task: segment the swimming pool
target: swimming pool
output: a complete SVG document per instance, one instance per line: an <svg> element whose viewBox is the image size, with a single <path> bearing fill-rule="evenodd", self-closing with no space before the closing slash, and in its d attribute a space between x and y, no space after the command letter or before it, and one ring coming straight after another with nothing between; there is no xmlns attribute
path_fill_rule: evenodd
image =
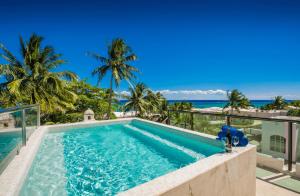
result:
<svg viewBox="0 0 300 196"><path fill-rule="evenodd" d="M37 195L43 193L55 195L114 195L161 176L217 153L224 152L224 148L221 143L212 139L190 134L166 127L138 120L127 121L107 124L98 124L51 129L44 137L20 193L22 195Z"/></svg>

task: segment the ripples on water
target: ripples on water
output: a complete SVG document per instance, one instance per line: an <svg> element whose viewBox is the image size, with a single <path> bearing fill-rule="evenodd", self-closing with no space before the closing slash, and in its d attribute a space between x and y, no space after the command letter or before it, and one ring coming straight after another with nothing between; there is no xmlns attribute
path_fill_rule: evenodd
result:
<svg viewBox="0 0 300 196"><path fill-rule="evenodd" d="M46 135L32 166L28 177L22 189L21 195L108 195L113 195L119 192L127 190L133 187L175 170L204 157L203 155L170 142L165 143L157 136L151 139L142 132L136 131L131 126L120 125L98 126L88 128L72 128L75 130L70 131L51 133Z"/></svg>

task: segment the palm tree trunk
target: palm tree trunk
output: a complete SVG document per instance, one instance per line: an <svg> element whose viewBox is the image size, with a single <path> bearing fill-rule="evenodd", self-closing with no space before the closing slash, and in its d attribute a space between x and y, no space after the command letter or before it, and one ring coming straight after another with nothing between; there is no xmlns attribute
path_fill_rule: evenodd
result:
<svg viewBox="0 0 300 196"><path fill-rule="evenodd" d="M33 91L31 95L32 99L32 104L36 104L36 100L34 94L34 93Z"/></svg>
<svg viewBox="0 0 300 196"><path fill-rule="evenodd" d="M109 102L108 112L107 113L108 117L106 118L110 119L111 114L112 100L112 91L113 79L113 75L111 75L110 86Z"/></svg>

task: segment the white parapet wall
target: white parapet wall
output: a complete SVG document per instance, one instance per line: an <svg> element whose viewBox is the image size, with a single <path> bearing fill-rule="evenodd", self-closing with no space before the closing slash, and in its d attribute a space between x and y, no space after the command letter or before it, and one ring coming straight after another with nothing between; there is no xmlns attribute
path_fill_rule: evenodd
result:
<svg viewBox="0 0 300 196"><path fill-rule="evenodd" d="M238 149L238 151L228 154L218 155L214 155L208 159L204 159L181 169L160 177L141 185L127 191L119 194L119 196L131 196L152 195L175 196L191 196L189 195L200 196L255 196L256 192L256 148L252 146L242 149Z"/></svg>
<svg viewBox="0 0 300 196"><path fill-rule="evenodd" d="M284 163L284 159L280 158L275 158L269 155L264 154L260 153L257 153L257 165L269 168L274 169L278 171L283 171Z"/></svg>
<svg viewBox="0 0 300 196"><path fill-rule="evenodd" d="M296 177L300 178L300 163L296 163Z"/></svg>

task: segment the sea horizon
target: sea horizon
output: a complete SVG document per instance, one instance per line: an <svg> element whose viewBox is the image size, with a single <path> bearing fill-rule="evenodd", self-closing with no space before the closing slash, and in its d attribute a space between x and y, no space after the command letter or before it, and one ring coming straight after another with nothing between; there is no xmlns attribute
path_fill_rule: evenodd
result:
<svg viewBox="0 0 300 196"><path fill-rule="evenodd" d="M167 100L169 104L172 104L178 102L188 102L192 103L193 106L191 107L198 108L203 108L220 107L224 107L228 101L228 100L190 100L185 99L183 100ZM250 100L250 102L252 105L252 107L259 108L267 104L273 103L271 102L274 100L270 99L269 100L265 99L267 100ZM119 100L121 105L122 105L128 100ZM294 101L292 100L285 100L288 102Z"/></svg>

